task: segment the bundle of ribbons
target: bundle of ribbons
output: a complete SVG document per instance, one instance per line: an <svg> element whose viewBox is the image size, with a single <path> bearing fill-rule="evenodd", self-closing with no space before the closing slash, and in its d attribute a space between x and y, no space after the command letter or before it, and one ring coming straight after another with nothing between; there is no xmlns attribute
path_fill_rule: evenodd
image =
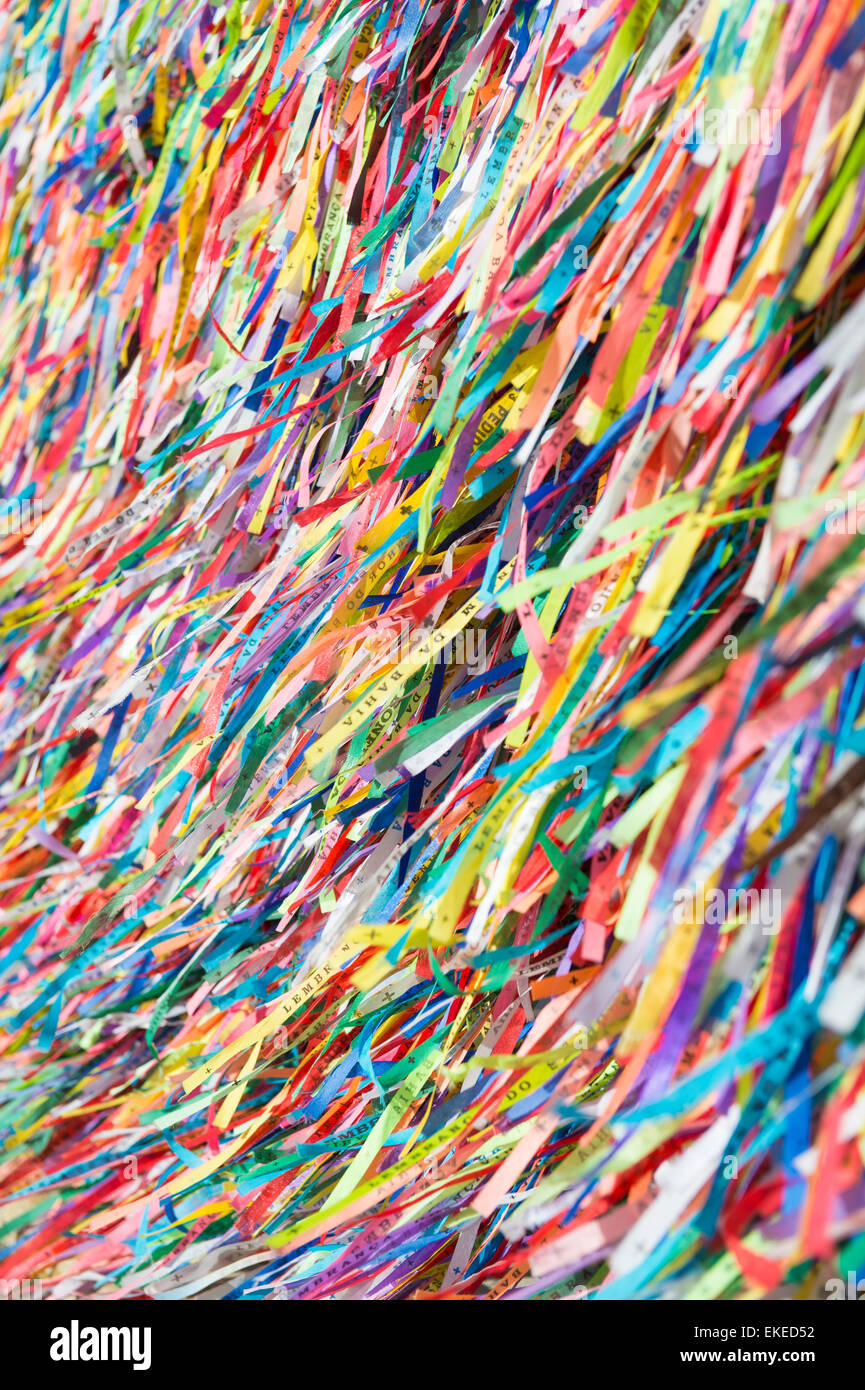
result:
<svg viewBox="0 0 865 1390"><path fill-rule="evenodd" d="M45 1299L812 1299L865 1268L865 75L865 10L859 0L56 0L9 0L0 17L0 1132L0 1280L39 1280Z"/></svg>

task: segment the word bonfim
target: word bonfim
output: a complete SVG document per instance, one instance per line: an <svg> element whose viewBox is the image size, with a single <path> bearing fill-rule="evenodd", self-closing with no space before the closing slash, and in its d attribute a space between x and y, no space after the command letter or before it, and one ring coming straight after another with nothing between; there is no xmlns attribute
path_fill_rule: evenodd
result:
<svg viewBox="0 0 865 1390"><path fill-rule="evenodd" d="M55 1327L51 1333L50 1358L55 1361L132 1361L134 1370L148 1370L151 1364L151 1328L84 1327L80 1328L77 1320L72 1320L70 1327Z"/></svg>

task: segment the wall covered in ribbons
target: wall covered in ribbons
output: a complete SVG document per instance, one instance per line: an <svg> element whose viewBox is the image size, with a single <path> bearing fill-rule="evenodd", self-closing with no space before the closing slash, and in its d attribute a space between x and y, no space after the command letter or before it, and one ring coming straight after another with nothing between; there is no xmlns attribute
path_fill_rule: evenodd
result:
<svg viewBox="0 0 865 1390"><path fill-rule="evenodd" d="M46 1299L394 1300L825 1299L865 1268L865 12L855 0L362 0L6 0L0 27L0 1281L38 1280Z"/></svg>

